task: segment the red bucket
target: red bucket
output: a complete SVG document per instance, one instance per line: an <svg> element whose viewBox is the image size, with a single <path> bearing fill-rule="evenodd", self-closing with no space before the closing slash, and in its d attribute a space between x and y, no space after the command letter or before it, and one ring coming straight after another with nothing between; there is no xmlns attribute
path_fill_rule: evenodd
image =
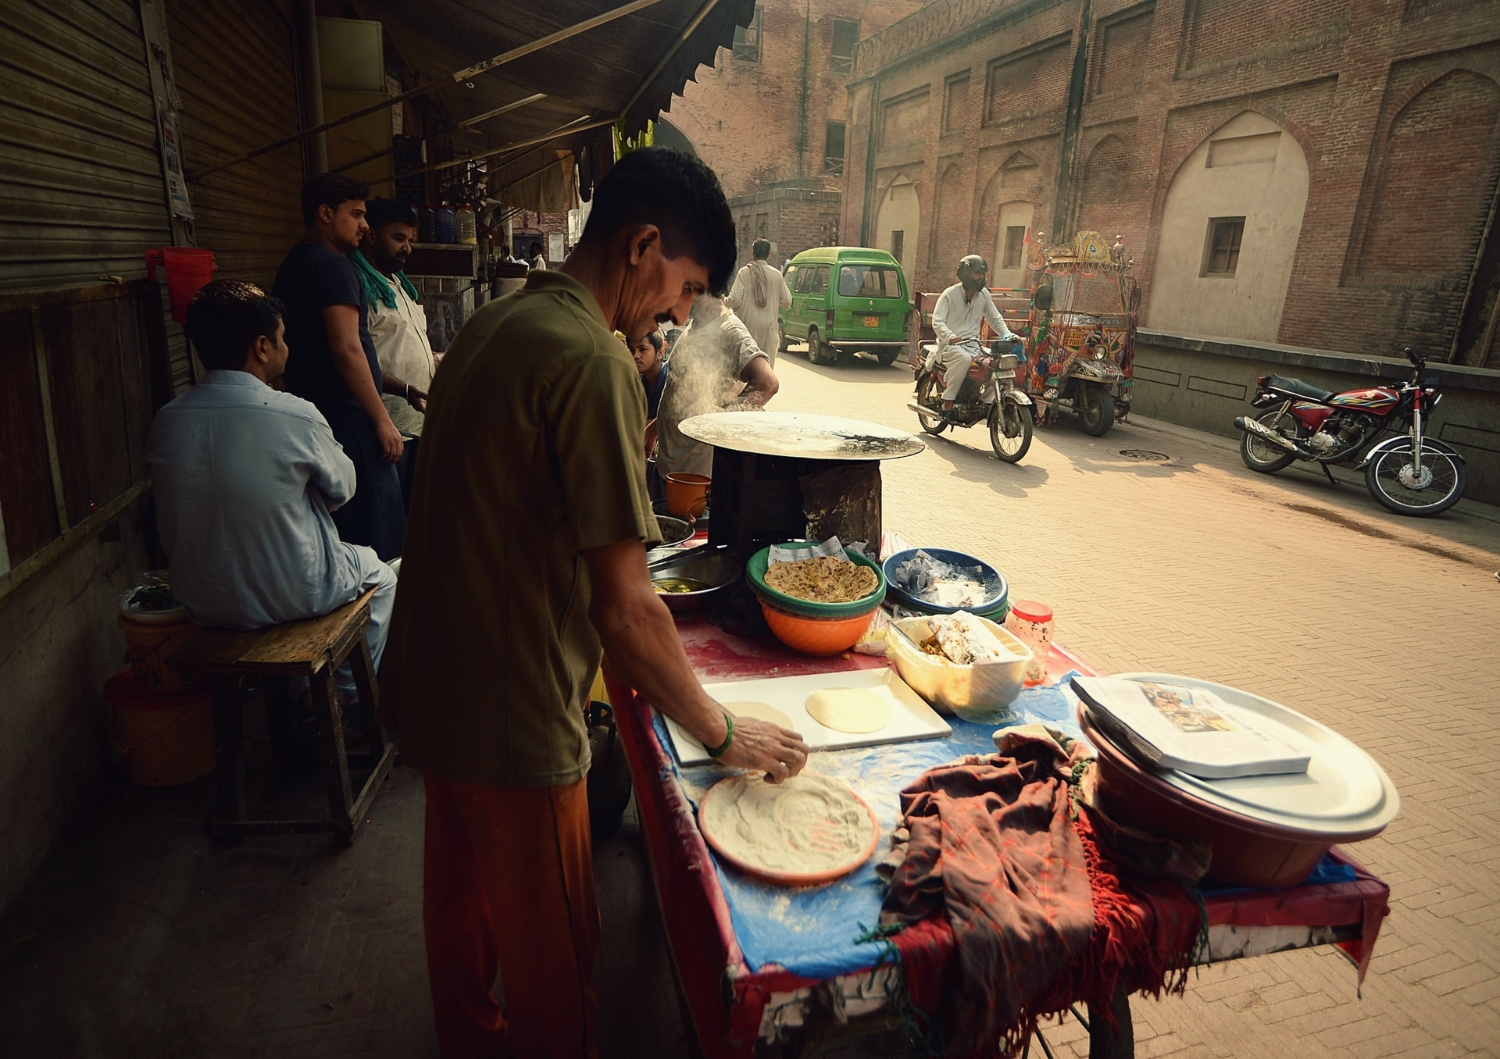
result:
<svg viewBox="0 0 1500 1059"><path fill-rule="evenodd" d="M205 249L182 247L166 247L147 250L145 254L149 278L156 280L156 265L165 265L167 276L171 317L179 324L184 323L187 304L196 292L212 280L216 266L214 252Z"/></svg>

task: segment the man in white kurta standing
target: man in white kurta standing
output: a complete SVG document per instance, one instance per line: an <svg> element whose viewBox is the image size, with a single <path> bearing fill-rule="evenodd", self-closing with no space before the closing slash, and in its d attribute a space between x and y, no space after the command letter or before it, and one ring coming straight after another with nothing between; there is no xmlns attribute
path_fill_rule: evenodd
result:
<svg viewBox="0 0 1500 1059"><path fill-rule="evenodd" d="M765 352L773 369L780 346L779 309L791 307L791 295L784 278L768 261L772 246L766 239L757 239L752 246L753 261L740 269L725 304L743 321L759 348Z"/></svg>
<svg viewBox="0 0 1500 1059"><path fill-rule="evenodd" d="M956 271L959 282L946 289L939 298L932 314L932 327L939 341L939 353L947 383L943 395L943 408L946 418L951 418L952 408L966 378L974 357L984 352L979 337L981 324L987 321L996 339L1015 342L1016 337L1009 329L994 303L987 286L987 263L981 256L972 254L961 258Z"/></svg>
<svg viewBox="0 0 1500 1059"><path fill-rule="evenodd" d="M680 424L693 416L724 411L760 409L778 392L779 384L766 352L759 347L745 325L720 297L707 293L695 297L688 325L673 346L670 372L661 399L654 431L647 430L648 452L654 438L656 447L656 470L663 478L670 473L712 474L713 447L685 436Z"/></svg>
<svg viewBox="0 0 1500 1059"><path fill-rule="evenodd" d="M382 373L399 381L405 389L381 397L392 421L406 440L398 467L404 504L409 508L413 475L426 407L426 399L437 365L437 358L430 344L425 313L417 289L403 271L416 237L416 213L411 207L386 199L368 200L366 218L369 228L360 249L349 256L363 285L369 305L368 326Z"/></svg>

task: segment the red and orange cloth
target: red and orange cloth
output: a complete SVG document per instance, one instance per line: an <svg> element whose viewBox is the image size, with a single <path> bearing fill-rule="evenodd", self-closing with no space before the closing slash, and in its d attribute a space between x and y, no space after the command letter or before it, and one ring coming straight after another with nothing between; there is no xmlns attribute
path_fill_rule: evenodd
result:
<svg viewBox="0 0 1500 1059"><path fill-rule="evenodd" d="M1084 748L1068 752L1050 738L1012 732L998 755L971 756L930 770L900 793L904 826L894 839L882 922L900 956L910 1002L927 1021L929 1041L950 1056L1015 1055L1042 1018L1084 1001L1103 1014L1118 986L1154 994L1181 991L1204 925L1198 901L1184 902L1182 883L1126 871L1128 883L1114 854L1096 840L1087 813L1074 816L1070 786Z"/></svg>

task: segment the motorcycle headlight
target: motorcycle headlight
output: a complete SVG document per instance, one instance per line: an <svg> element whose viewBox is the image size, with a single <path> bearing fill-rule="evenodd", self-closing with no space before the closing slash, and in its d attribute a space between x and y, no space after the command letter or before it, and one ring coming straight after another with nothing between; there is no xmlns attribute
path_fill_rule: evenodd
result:
<svg viewBox="0 0 1500 1059"><path fill-rule="evenodd" d="M1018 359L1016 355L1007 353L1001 355L998 359L998 366L1001 371L1013 371L1016 367L1018 363Z"/></svg>

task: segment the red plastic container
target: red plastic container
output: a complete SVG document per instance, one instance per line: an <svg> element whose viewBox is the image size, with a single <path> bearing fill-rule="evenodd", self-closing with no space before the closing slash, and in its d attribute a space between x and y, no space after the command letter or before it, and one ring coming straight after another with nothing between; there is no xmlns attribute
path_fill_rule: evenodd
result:
<svg viewBox="0 0 1500 1059"><path fill-rule="evenodd" d="M1341 835L1313 835L1243 816L1183 793L1134 762L1093 725L1081 706L1077 716L1084 736L1097 752L1096 793L1103 811L1115 820L1164 837L1208 842L1213 848L1209 877L1228 884L1260 888L1279 888L1301 884L1333 844L1369 838L1372 832L1362 831Z"/></svg>
<svg viewBox="0 0 1500 1059"><path fill-rule="evenodd" d="M212 280L216 265L214 253L206 249L183 247L167 247L156 249L148 249L145 254L149 279L156 281L156 267L161 264L166 268L171 318L179 324L184 323L187 305L195 293Z"/></svg>

